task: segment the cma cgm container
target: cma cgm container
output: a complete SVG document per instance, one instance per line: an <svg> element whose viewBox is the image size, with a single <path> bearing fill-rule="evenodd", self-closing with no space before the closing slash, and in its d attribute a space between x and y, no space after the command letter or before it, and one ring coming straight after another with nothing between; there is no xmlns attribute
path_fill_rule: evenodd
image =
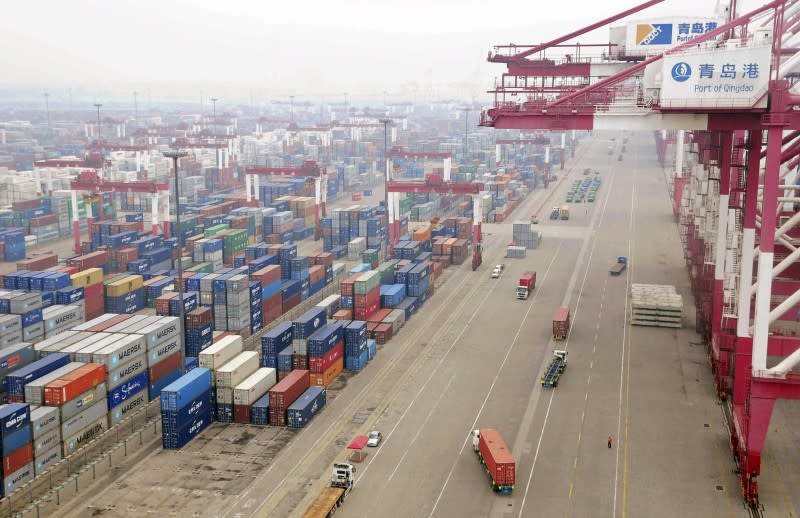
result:
<svg viewBox="0 0 800 518"><path fill-rule="evenodd" d="M269 391L270 409L270 424L278 426L286 426L286 412L289 406L304 392L308 389L310 384L309 371L305 370L293 370L283 379Z"/></svg>
<svg viewBox="0 0 800 518"><path fill-rule="evenodd" d="M473 430L472 436L473 448L487 471L493 489L504 494L511 494L515 483L515 461L498 431L494 429Z"/></svg>
<svg viewBox="0 0 800 518"><path fill-rule="evenodd" d="M308 388L287 410L287 425L291 428L303 428L313 417L326 404L326 391L324 387L314 387Z"/></svg>

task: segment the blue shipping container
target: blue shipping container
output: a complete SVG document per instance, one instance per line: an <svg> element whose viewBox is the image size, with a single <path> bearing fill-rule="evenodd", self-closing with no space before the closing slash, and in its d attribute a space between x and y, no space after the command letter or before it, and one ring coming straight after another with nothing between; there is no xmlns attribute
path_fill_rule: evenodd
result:
<svg viewBox="0 0 800 518"><path fill-rule="evenodd" d="M32 431L31 426L24 426L5 436L4 436L0 445L0 454L6 456L22 447L26 444L32 442Z"/></svg>
<svg viewBox="0 0 800 518"><path fill-rule="evenodd" d="M210 410L205 413L196 417L182 428L175 431L168 431L163 433L162 440L162 444L165 449L178 449L184 446L208 427L212 421L212 414Z"/></svg>
<svg viewBox="0 0 800 518"><path fill-rule="evenodd" d="M164 388L177 380L181 378L182 368L178 368L159 379L154 381L151 381L148 387L148 398L152 400L159 396ZM198 369L194 369L192 372L196 371Z"/></svg>
<svg viewBox="0 0 800 518"><path fill-rule="evenodd" d="M137 394L148 387L148 371L145 371L137 375L118 386L108 393L107 401L109 410L110 410Z"/></svg>
<svg viewBox="0 0 800 518"><path fill-rule="evenodd" d="M30 423L30 411L28 403L13 403L0 407L0 435L4 442L7 435L15 431L24 427Z"/></svg>
<svg viewBox="0 0 800 518"><path fill-rule="evenodd" d="M321 328L327 321L325 309L316 307L311 309L299 317L294 322L294 339L308 338L317 330Z"/></svg>
<svg viewBox="0 0 800 518"><path fill-rule="evenodd" d="M211 370L204 368L196 368L168 386L161 391L161 410L179 410L202 394L212 386L212 375Z"/></svg>
<svg viewBox="0 0 800 518"><path fill-rule="evenodd" d="M287 424L289 428L301 428L305 426L321 408L325 407L326 401L326 390L322 387L314 386L305 391L287 410Z"/></svg>
<svg viewBox="0 0 800 518"><path fill-rule="evenodd" d="M254 403L251 408L251 424L258 425L269 425L269 395L266 394Z"/></svg>
<svg viewBox="0 0 800 518"><path fill-rule="evenodd" d="M182 428L191 421L197 417L211 411L214 405L212 398L212 389L209 387L206 391L179 410L161 410L162 426L163 431L176 431Z"/></svg>
<svg viewBox="0 0 800 518"><path fill-rule="evenodd" d="M6 376L6 389L9 395L21 397L24 397L24 386L31 381L41 377L69 363L69 354L63 353L54 353L44 357L34 362L11 373Z"/></svg>

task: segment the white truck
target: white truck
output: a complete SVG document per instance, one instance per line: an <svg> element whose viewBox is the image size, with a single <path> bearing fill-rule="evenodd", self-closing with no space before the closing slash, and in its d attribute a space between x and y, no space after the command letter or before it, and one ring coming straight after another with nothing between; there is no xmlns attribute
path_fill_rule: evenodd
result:
<svg viewBox="0 0 800 518"><path fill-rule="evenodd" d="M356 467L351 463L334 463L332 470L330 485L323 490L309 507L303 516L306 518L327 518L333 515L349 494L355 483L355 477Z"/></svg>

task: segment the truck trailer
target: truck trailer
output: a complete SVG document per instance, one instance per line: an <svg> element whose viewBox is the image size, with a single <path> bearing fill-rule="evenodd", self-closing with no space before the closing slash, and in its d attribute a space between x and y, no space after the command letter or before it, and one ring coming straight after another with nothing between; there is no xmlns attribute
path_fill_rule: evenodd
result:
<svg viewBox="0 0 800 518"><path fill-rule="evenodd" d="M332 470L330 485L324 489L312 503L304 514L304 518L327 518L333 515L341 505L349 494L355 483L355 477L356 467L349 463L334 463Z"/></svg>
<svg viewBox="0 0 800 518"><path fill-rule="evenodd" d="M570 310L566 307L559 307L556 312L553 319L553 338L556 340L565 340L568 334L570 326Z"/></svg>
<svg viewBox="0 0 800 518"><path fill-rule="evenodd" d="M616 263L611 266L610 271L611 276L618 276L626 269L627 263L627 257L623 256L619 256Z"/></svg>
<svg viewBox="0 0 800 518"><path fill-rule="evenodd" d="M510 494L513 490L515 482L515 461L498 431L494 429L479 429L472 431L472 446L488 475L493 490L502 494Z"/></svg>
<svg viewBox="0 0 800 518"><path fill-rule="evenodd" d="M519 280L518 285L516 289L516 299L523 300L527 299L531 291L535 288L536 276L536 272L526 271L521 276Z"/></svg>
<svg viewBox="0 0 800 518"><path fill-rule="evenodd" d="M568 353L563 350L555 350L553 353L553 357L541 378L542 387L553 388L557 387L559 378L566 368L567 362L566 358Z"/></svg>

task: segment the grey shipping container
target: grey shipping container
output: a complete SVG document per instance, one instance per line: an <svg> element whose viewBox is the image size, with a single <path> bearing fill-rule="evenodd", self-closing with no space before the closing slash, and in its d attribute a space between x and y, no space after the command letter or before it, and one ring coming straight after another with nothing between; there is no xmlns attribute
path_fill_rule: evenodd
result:
<svg viewBox="0 0 800 518"><path fill-rule="evenodd" d="M0 335L4 335L18 331L21 331L21 315L5 314L0 316Z"/></svg>
<svg viewBox="0 0 800 518"><path fill-rule="evenodd" d="M151 367L163 361L182 347L182 340L179 334L162 343L157 344L155 347L147 352L148 357L147 358L148 366Z"/></svg>
<svg viewBox="0 0 800 518"><path fill-rule="evenodd" d="M54 447L58 447L61 442L61 434L59 429L55 428L48 431L33 441L33 446L34 456L37 456L46 451Z"/></svg>
<svg viewBox="0 0 800 518"><path fill-rule="evenodd" d="M103 416L90 424L84 429L72 436L65 439L62 443L62 453L65 457L71 454L81 447L87 444L97 437L101 435L104 431L108 429L108 415Z"/></svg>
<svg viewBox="0 0 800 518"><path fill-rule="evenodd" d="M92 389L65 403L59 407L61 418L61 423L73 417L83 410L97 401L106 398L107 388L105 381Z"/></svg>
<svg viewBox="0 0 800 518"><path fill-rule="evenodd" d="M55 447L37 456L34 461L35 467L35 475L38 476L61 460L61 446L60 444Z"/></svg>
<svg viewBox="0 0 800 518"><path fill-rule="evenodd" d="M61 427L62 437L69 437L74 435L85 428L91 423L108 414L108 408L107 399L104 398L95 402L73 417L67 420L62 422Z"/></svg>
<svg viewBox="0 0 800 518"><path fill-rule="evenodd" d="M125 364L107 371L106 383L109 391L142 372L144 372L147 368L147 357L143 352Z"/></svg>
<svg viewBox="0 0 800 518"><path fill-rule="evenodd" d="M110 426L114 426L126 418L137 413L147 405L148 399L148 391L145 386L145 390L142 390L137 394L131 398L113 408L109 413Z"/></svg>
<svg viewBox="0 0 800 518"><path fill-rule="evenodd" d="M0 337L0 348L4 348L11 345L22 342L23 334L21 327L19 330L9 333Z"/></svg>
<svg viewBox="0 0 800 518"><path fill-rule="evenodd" d="M233 401L233 405L243 405L250 406L265 394L277 383L277 369L264 367L259 369L241 383L234 388Z"/></svg>
<svg viewBox="0 0 800 518"><path fill-rule="evenodd" d="M35 360L35 352L32 343L21 342L14 345L0 349L0 393L6 393L6 384L5 379L6 375L22 367L31 363Z"/></svg>
<svg viewBox="0 0 800 518"><path fill-rule="evenodd" d="M41 341L44 337L44 323L41 321L26 327L23 327L22 338L23 341L28 342Z"/></svg>
<svg viewBox="0 0 800 518"><path fill-rule="evenodd" d="M152 349L158 345L174 338L180 336L179 317L160 317L158 321L138 330L138 334L142 334L145 338L148 350Z"/></svg>
<svg viewBox="0 0 800 518"><path fill-rule="evenodd" d="M79 361L87 363L92 363L94 354L117 342L120 338L126 336L121 334L109 334L103 333L103 336L97 336L88 338L71 346L61 350L61 352L68 353L73 361Z"/></svg>
<svg viewBox="0 0 800 518"><path fill-rule="evenodd" d="M26 384L24 389L25 395L25 401L30 404L39 405L43 405L43 396L44 386L53 381L57 380L62 376L80 367L85 364L78 362L72 362L48 374L37 379L33 380Z"/></svg>
<svg viewBox="0 0 800 518"><path fill-rule="evenodd" d="M4 477L3 483L4 495L8 495L34 478L34 463L30 462L18 470Z"/></svg>
<svg viewBox="0 0 800 518"><path fill-rule="evenodd" d="M43 320L46 333L66 327L71 327L77 323L79 323L83 320L84 312L83 307L78 305L56 305L43 309Z"/></svg>
<svg viewBox="0 0 800 518"><path fill-rule="evenodd" d="M61 349L80 341L93 334L88 332L80 332L72 330L68 330L61 333L56 337L45 338L47 339L34 345L34 349L39 357L43 356L50 353L59 352L56 350L50 351L51 348Z"/></svg>
<svg viewBox="0 0 800 518"><path fill-rule="evenodd" d="M53 429L57 429L60 422L59 409L56 407L40 406L30 411L30 418L32 429L32 433L34 441L43 434Z"/></svg>
<svg viewBox="0 0 800 518"><path fill-rule="evenodd" d="M132 334L126 335L115 343L97 352L93 356L93 362L104 364L109 369L125 363L139 354L146 351L146 347L143 335Z"/></svg>

